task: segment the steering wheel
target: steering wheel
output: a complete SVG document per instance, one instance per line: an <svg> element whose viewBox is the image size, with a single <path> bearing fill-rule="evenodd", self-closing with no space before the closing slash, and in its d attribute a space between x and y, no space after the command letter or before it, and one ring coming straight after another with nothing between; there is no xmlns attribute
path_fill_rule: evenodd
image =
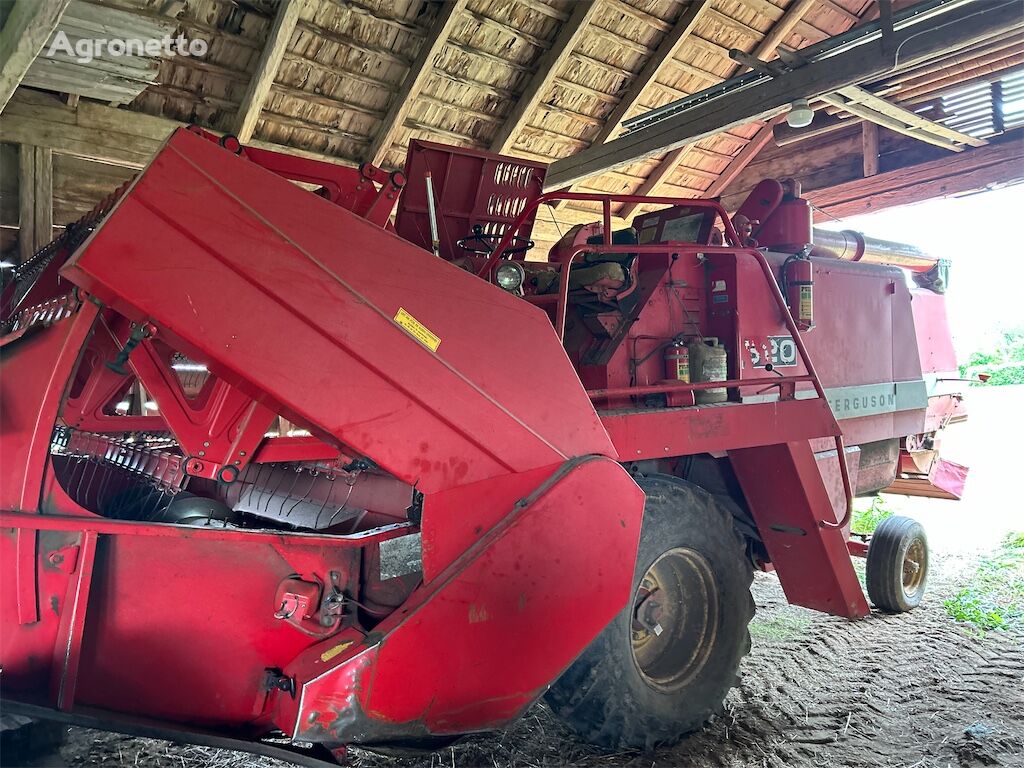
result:
<svg viewBox="0 0 1024 768"><path fill-rule="evenodd" d="M457 245L464 250L475 254L490 255L501 242L503 235L484 233L481 225L477 224L473 226L473 235L462 238L456 241ZM504 257L524 253L534 247L534 241L518 236L512 236L509 245L503 253Z"/></svg>

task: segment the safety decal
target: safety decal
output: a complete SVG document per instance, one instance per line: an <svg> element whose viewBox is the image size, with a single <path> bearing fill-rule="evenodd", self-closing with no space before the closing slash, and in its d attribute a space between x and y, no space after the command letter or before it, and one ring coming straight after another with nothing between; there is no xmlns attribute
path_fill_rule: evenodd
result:
<svg viewBox="0 0 1024 768"><path fill-rule="evenodd" d="M322 653L320 657L322 662L329 662L329 661L343 652L353 644L353 641L346 641L336 645Z"/></svg>
<svg viewBox="0 0 1024 768"><path fill-rule="evenodd" d="M411 315L404 308L400 307L394 318L395 322L400 326L411 336L433 352L435 353L441 342L441 339Z"/></svg>

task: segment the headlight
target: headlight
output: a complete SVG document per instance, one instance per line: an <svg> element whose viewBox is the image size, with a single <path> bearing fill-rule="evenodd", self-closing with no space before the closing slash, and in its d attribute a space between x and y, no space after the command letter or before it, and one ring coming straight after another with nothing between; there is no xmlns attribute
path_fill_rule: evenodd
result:
<svg viewBox="0 0 1024 768"><path fill-rule="evenodd" d="M525 270L521 264L514 262L504 262L496 269L496 281L499 286L508 291L519 291L525 280Z"/></svg>

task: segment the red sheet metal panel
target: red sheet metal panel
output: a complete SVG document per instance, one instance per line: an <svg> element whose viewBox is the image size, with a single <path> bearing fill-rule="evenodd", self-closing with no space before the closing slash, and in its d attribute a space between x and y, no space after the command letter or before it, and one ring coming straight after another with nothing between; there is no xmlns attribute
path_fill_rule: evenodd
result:
<svg viewBox="0 0 1024 768"><path fill-rule="evenodd" d="M623 412L609 412L602 417L622 460L639 460L745 448L803 439L811 436L834 437L837 430L825 403L816 399L743 404L725 404L676 409Z"/></svg>
<svg viewBox="0 0 1024 768"><path fill-rule="evenodd" d="M271 403L296 420L331 436L426 492L555 463L567 457L594 453L614 456L614 450L544 312L192 133L178 130L108 218L64 268L64 274L132 318L150 320L182 351L209 364L213 371Z"/></svg>
<svg viewBox="0 0 1024 768"><path fill-rule="evenodd" d="M402 237L426 250L431 250L431 233L425 176L429 172L434 192L441 257L452 259L469 254L457 245L456 241L471 234L478 224L485 234L502 235L529 203L542 193L546 164L464 148L413 140L410 144L405 171L407 183L400 200L395 222L396 230ZM519 238L529 238L536 215L533 211L518 230Z"/></svg>
<svg viewBox="0 0 1024 768"><path fill-rule="evenodd" d="M356 737L372 741L395 733L414 735L470 732L498 726L521 714L625 605L630 596L644 495L622 467L601 457L568 463L515 507L476 543L366 638L334 638L313 648L284 671L298 680L298 698L276 694L277 724L302 739L344 742ZM477 502L490 505L486 487L480 487Z"/></svg>
<svg viewBox="0 0 1024 768"><path fill-rule="evenodd" d="M838 522L813 452L807 442L791 442L786 444L731 451L729 457L787 598L791 603L849 618L867 616L869 608L851 563L843 529L821 527L821 521Z"/></svg>

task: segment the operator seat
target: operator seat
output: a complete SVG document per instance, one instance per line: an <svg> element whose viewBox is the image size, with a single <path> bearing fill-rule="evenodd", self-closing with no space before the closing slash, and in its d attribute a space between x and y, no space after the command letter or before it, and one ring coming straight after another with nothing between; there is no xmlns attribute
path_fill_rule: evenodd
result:
<svg viewBox="0 0 1024 768"><path fill-rule="evenodd" d="M601 303L619 306L635 291L637 284L637 253L603 253L585 252L572 263L569 278L569 298L575 303L589 303L596 299ZM550 250L547 259L552 263L567 264L574 253L583 245L599 245L603 243L603 226L599 223L574 225ZM558 291L559 271L543 272L536 277L537 294L545 294ZM634 245L638 243L637 231L630 227L612 232L612 245Z"/></svg>

